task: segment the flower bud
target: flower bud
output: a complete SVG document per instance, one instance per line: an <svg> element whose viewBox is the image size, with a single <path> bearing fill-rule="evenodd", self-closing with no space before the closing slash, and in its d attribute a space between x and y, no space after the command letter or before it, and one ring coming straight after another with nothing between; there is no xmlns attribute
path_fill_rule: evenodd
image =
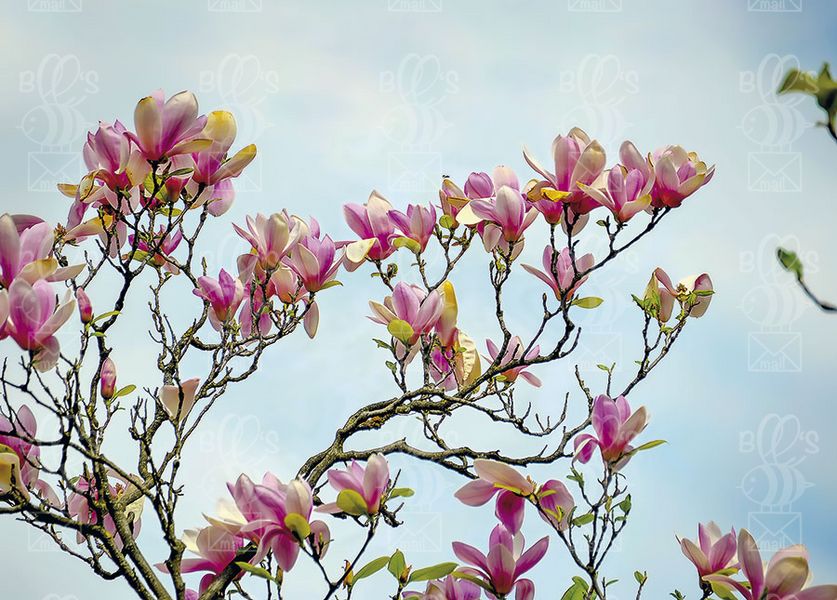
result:
<svg viewBox="0 0 837 600"><path fill-rule="evenodd" d="M101 395L104 399L108 400L112 398L115 392L117 374L115 364L108 356L103 363L100 373L100 387Z"/></svg>
<svg viewBox="0 0 837 600"><path fill-rule="evenodd" d="M89 297L86 293L83 288L78 288L76 291L76 298L81 321L86 324L91 322L93 319L93 313L92 304Z"/></svg>

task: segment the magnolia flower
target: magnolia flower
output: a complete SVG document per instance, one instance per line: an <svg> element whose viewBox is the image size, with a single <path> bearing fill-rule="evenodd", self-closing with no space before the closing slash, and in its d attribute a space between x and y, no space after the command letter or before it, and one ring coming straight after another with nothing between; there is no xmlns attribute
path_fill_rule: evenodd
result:
<svg viewBox="0 0 837 600"><path fill-rule="evenodd" d="M438 291L434 290L429 293L417 286L399 282L394 288L391 296L387 296L382 304L370 300L369 305L375 315L368 317L374 322L387 325L394 337L407 346L413 346L422 335L430 333L434 328L442 313L443 307L442 297ZM396 331L393 323L404 326L404 331Z"/></svg>
<svg viewBox="0 0 837 600"><path fill-rule="evenodd" d="M161 225L156 233L142 236L135 240L135 236L131 234L128 238L128 243L133 247L136 243L136 248L140 252L150 256L150 261L154 266L163 268L167 271L173 274L179 274L179 269L170 259L170 257L179 245L183 238L182 231L178 228L165 235L165 227Z"/></svg>
<svg viewBox="0 0 837 600"><path fill-rule="evenodd" d="M258 563L271 550L283 572L292 569L297 559L300 549L300 544L307 540L319 546L320 550L324 552L330 538L327 526L320 521L311 522L310 518L313 510L313 493L308 483L300 478L285 484L271 474L266 474L262 484L256 484L240 478L235 487L231 487L234 499L248 523L240 528L241 534L259 543L255 559Z"/></svg>
<svg viewBox="0 0 837 600"><path fill-rule="evenodd" d="M365 468L354 460L346 470L330 469L327 474L329 483L338 493L337 502L323 505L316 510L321 512L332 513L346 512L372 515L377 514L380 509L384 494L389 486L390 480L389 468L386 458L380 452L369 457Z"/></svg>
<svg viewBox="0 0 837 600"><path fill-rule="evenodd" d="M557 480L552 479L547 481L539 487L536 494L538 503L541 509L540 514L544 520L560 531L565 530L569 525L570 517L571 513L575 507L574 499L564 483Z"/></svg>
<svg viewBox="0 0 837 600"><path fill-rule="evenodd" d="M35 492L54 506L60 505L59 499L47 483L39 479L40 469L40 447L34 443L37 433L37 421L28 406L22 405L14 416L14 425L6 416L0 415L0 495L8 494L14 488L28 499L30 490Z"/></svg>
<svg viewBox="0 0 837 600"><path fill-rule="evenodd" d="M70 317L75 309L75 303L71 290L67 290L63 302L56 306L56 297L50 285L41 279L31 285L19 277L13 281L9 289L8 298L8 312L9 318L5 326L5 332L13 338L22 349L34 352L34 365L40 371L47 371L55 366L59 357L60 345L54 334Z"/></svg>
<svg viewBox="0 0 837 600"><path fill-rule="evenodd" d="M486 340L489 356L492 363L497 363L501 368L509 363L523 360L528 361L536 358L539 354L539 345L533 346L524 356L524 348L523 343L519 336L514 336L509 341L506 350L500 359L499 357L499 350L492 340ZM541 387L541 381L534 375L526 371L528 365L518 366L505 370L500 373L506 382L515 382L519 375L530 384L536 387Z"/></svg>
<svg viewBox="0 0 837 600"><path fill-rule="evenodd" d="M722 535L720 529L716 523L710 522L705 525L700 523L698 529L698 545L686 538L678 539L683 553L696 567L701 577L731 568L737 567L736 552L736 537L734 528L728 534Z"/></svg>
<svg viewBox="0 0 837 600"><path fill-rule="evenodd" d="M138 186L131 189L127 198L105 186L92 186L89 194L83 191L86 186L78 186L74 192L72 187L62 190L67 194L75 194L75 199L68 216L67 230L63 237L64 241L80 241L92 236L98 236L102 244L107 247L108 255L114 258L129 238L127 225L124 216L139 208L142 198ZM96 217L83 221L84 215L88 207L96 208L98 213Z"/></svg>
<svg viewBox="0 0 837 600"><path fill-rule="evenodd" d="M820 585L804 589L810 577L807 551L804 546L798 545L790 546L775 553L765 569L761 556L755 541L746 529L741 529L738 538L738 557L748 584L741 583L726 575L712 574L703 577L707 582L718 583L735 588L745 600L837 600L837 585Z"/></svg>
<svg viewBox="0 0 837 600"><path fill-rule="evenodd" d="M518 180L512 169L500 166L495 169L490 187L481 179L471 187L472 194L489 192L494 197L483 197L471 199L458 213L457 220L464 225L477 225L486 251L492 251L498 246L507 253L511 243L521 240L524 232L536 218L537 212L531 208L520 192ZM522 249L522 245L518 243L515 247L512 258L516 257Z"/></svg>
<svg viewBox="0 0 837 600"><path fill-rule="evenodd" d="M227 212L233 204L235 197L235 191L231 179L224 179L213 185L205 186L198 197L194 199L192 206L197 207L206 204L208 213L215 217L221 216ZM187 184L187 191L191 184ZM197 193L197 188L194 193Z"/></svg>
<svg viewBox="0 0 837 600"><path fill-rule="evenodd" d="M412 591L405 591L402 597L406 599L423 600L478 600L481 596L481 591L480 587L470 581L458 579L449 574L445 579L429 581L424 592Z"/></svg>
<svg viewBox="0 0 837 600"><path fill-rule="evenodd" d="M530 265L522 264L523 269L537 277L549 286L558 300L571 300L575 292L587 279L587 275L579 276L592 268L595 263L593 255L589 253L577 258L573 261L569 248L564 248L557 254L551 245L546 245L542 257L544 272Z"/></svg>
<svg viewBox="0 0 837 600"><path fill-rule="evenodd" d="M592 424L596 435L584 434L576 437L574 442L576 459L583 463L588 463L596 447L600 450L603 460L617 470L624 466L630 459L633 448L629 443L646 427L648 419L646 410L644 406L632 413L626 398L620 395L614 400L606 395L599 395L595 400L592 413Z"/></svg>
<svg viewBox="0 0 837 600"><path fill-rule="evenodd" d="M490 588L493 595L504 597L514 591L516 600L533 600L535 589L532 581L520 577L541 561L547 550L549 543L549 537L542 538L526 551L521 553L525 542L522 534L513 535L501 524L495 527L490 536L489 545L490 550L487 556L472 546L457 541L452 544L454 553L460 560L476 568L478 575Z"/></svg>
<svg viewBox="0 0 837 600"><path fill-rule="evenodd" d="M93 310L91 300L83 288L78 287L75 295L79 313L80 319L84 324L90 323L93 319Z"/></svg>
<svg viewBox="0 0 837 600"><path fill-rule="evenodd" d="M135 108L134 117L136 133L126 133L137 145L147 160L158 161L165 157L198 151L210 145L211 141L198 138L208 119L204 116L198 117L198 103L193 93L186 91L181 92L166 100L162 90L157 90L151 95L140 100Z"/></svg>
<svg viewBox="0 0 837 600"><path fill-rule="evenodd" d="M229 564L235 560L238 552L245 544L244 540L232 535L221 527L211 525L199 530L186 530L183 537L183 541L187 549L200 557L198 558L186 558L181 560L181 572L186 573L209 571L201 579L198 593L203 594L213 581ZM158 570L168 573L169 569L165 563L160 563L155 565ZM243 576L243 570L239 576Z"/></svg>
<svg viewBox="0 0 837 600"><path fill-rule="evenodd" d="M242 335L245 339L260 336L264 336L268 334L273 324L270 312L271 305L265 300L262 288L254 282L251 282L245 290L244 299L242 303L238 318Z"/></svg>
<svg viewBox="0 0 837 600"><path fill-rule="evenodd" d="M70 516L80 523L85 524L97 524L100 520L95 507L91 506L91 502L98 499L99 493L95 484L85 477L79 477L73 486L73 490L67 497L67 510ZM139 535L141 528L141 517L144 495L136 502L127 506L125 510L129 523L129 528L134 539ZM114 480L107 483L110 496L116 501L128 490L134 488L134 484L127 480L112 473L108 473ZM121 549L125 543L118 532L113 518L109 513L105 513L101 523L111 535L116 546ZM80 530L77 534L77 541L80 545L86 539Z"/></svg>
<svg viewBox="0 0 837 600"><path fill-rule="evenodd" d="M288 214L283 212L271 214L268 218L259 213L255 218L248 216L246 219L247 231L234 224L233 226L238 235L250 243L253 252L257 257L259 266L266 271L275 269L296 243L302 231Z"/></svg>
<svg viewBox="0 0 837 600"><path fill-rule="evenodd" d="M482 459L476 459L473 466L478 476L477 479L466 484L455 493L455 497L465 504L471 506L483 506L497 494L495 514L504 527L513 535L519 532L523 521L526 499L535 492L536 484L529 478L525 477L508 465L497 461Z"/></svg>
<svg viewBox="0 0 837 600"><path fill-rule="evenodd" d="M480 357L474 341L457 327L458 306L454 288L451 282L445 280L439 288L442 298L443 309L434 329L440 345L434 345L431 351L430 374L434 381L441 384L446 390L457 389L460 385L473 382L481 373Z"/></svg>
<svg viewBox="0 0 837 600"><path fill-rule="evenodd" d="M226 270L221 269L217 280L204 275L198 278L198 288L193 289L193 294L208 302L211 309L208 313L209 320L213 328L218 331L222 330L225 323L232 319L244 299L244 286L240 280L231 276Z"/></svg>
<svg viewBox="0 0 837 600"><path fill-rule="evenodd" d="M209 146L192 155L195 162L195 166L192 178L195 182L214 185L221 181L238 176L243 170L256 156L256 148L255 144L250 144L227 160L227 154L236 136L237 130L236 124L233 114L227 111L213 111L207 116L205 126L200 136L211 141Z"/></svg>
<svg viewBox="0 0 837 600"><path fill-rule="evenodd" d="M675 145L656 150L651 159L654 168L655 180L652 192L652 204L656 207L678 207L684 199L692 194L712 179L715 169L714 165L708 168L704 162L700 161L696 153L692 152L687 152L681 147Z"/></svg>
<svg viewBox="0 0 837 600"><path fill-rule="evenodd" d="M356 269L367 257L371 260L377 261L385 259L396 250L392 243L395 226L389 215L393 208L390 203L377 192L373 191L365 205L349 204L344 205L343 209L344 217L350 229L362 239L346 245L346 258Z"/></svg>
<svg viewBox="0 0 837 600"><path fill-rule="evenodd" d="M111 358L107 357L103 362L100 372L100 391L102 398L109 400L113 397L116 391L117 373L115 365Z"/></svg>
<svg viewBox="0 0 837 600"><path fill-rule="evenodd" d="M420 251L424 251L435 230L436 218L435 208L431 205L428 209L420 205L414 205L410 204L407 208L406 214L396 210L389 211L388 215L393 224L402 232L405 237L417 243Z"/></svg>
<svg viewBox="0 0 837 600"><path fill-rule="evenodd" d="M699 275L693 275L683 279L675 287L669 276L663 269L658 267L654 272L654 277L663 286L659 289L661 308L659 317L661 322L666 322L670 318L674 299L677 299L690 317L698 318L704 315L710 304L714 290L710 276L706 273Z"/></svg>
<svg viewBox="0 0 837 600"><path fill-rule="evenodd" d="M597 141L591 141L585 132L578 128L574 128L565 136L558 135L552 143L552 152L554 164L554 173L547 170L524 149L524 158L529 165L544 178L548 185L541 188L545 192L547 187L555 191L547 195L546 201L562 201L571 207L576 215L586 214L599 205L597 201L586 194L579 185L591 185L603 171L606 159L604 149Z"/></svg>
<svg viewBox="0 0 837 600"><path fill-rule="evenodd" d="M83 156L85 164L94 177L113 190L130 188L144 181L152 168L138 149L133 146L125 126L117 119L113 125L100 121L96 132L88 132L86 142L83 148Z"/></svg>
<svg viewBox="0 0 837 600"><path fill-rule="evenodd" d="M601 189L598 180L589 186L582 183L578 184L580 189L601 205L606 207L611 211L618 222L623 223L628 221L639 212L646 210L651 204L651 197L650 193L655 181L655 174L649 164L639 153L631 142L625 141L620 148L620 157L622 164L614 167L607 171L607 188Z"/></svg>
<svg viewBox="0 0 837 600"><path fill-rule="evenodd" d="M335 245L331 238L327 235L321 239L311 234L302 238L291 251L289 263L297 274L305 289L312 293L340 284L334 278L342 260L335 260Z"/></svg>
<svg viewBox="0 0 837 600"><path fill-rule="evenodd" d="M161 389L159 398L163 406L170 416L173 421L178 422L182 420L187 416L194 404L197 390L200 382L199 378L192 378L175 385L163 385Z"/></svg>
<svg viewBox="0 0 837 600"><path fill-rule="evenodd" d="M54 234L49 224L42 221L33 223L23 229L19 227L20 221L14 216L7 213L0 216L0 286L8 288L16 277L32 284L41 278L50 281L60 281L72 278L80 273L84 265L59 268L57 260L49 256L53 248Z"/></svg>

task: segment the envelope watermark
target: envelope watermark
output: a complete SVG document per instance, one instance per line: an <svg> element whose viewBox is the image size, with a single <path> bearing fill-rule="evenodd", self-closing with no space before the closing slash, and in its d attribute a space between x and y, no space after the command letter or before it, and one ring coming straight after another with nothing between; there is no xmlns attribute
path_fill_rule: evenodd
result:
<svg viewBox="0 0 837 600"><path fill-rule="evenodd" d="M263 0L208 0L207 8L209 12L225 12L254 13L263 11Z"/></svg>
<svg viewBox="0 0 837 600"><path fill-rule="evenodd" d="M802 12L802 0L747 0L747 10L753 12L775 12L779 13Z"/></svg>
<svg viewBox="0 0 837 600"><path fill-rule="evenodd" d="M568 10L571 12L590 12L613 13L621 12L623 9L622 0L568 0Z"/></svg>
<svg viewBox="0 0 837 600"><path fill-rule="evenodd" d="M27 7L30 12L42 12L65 13L75 13L82 12L82 0L28 0Z"/></svg>
<svg viewBox="0 0 837 600"><path fill-rule="evenodd" d="M442 11L442 0L387 0L387 7L389 12L403 12L426 13L436 13Z"/></svg>
<svg viewBox="0 0 837 600"><path fill-rule="evenodd" d="M762 331L760 332L750 332L748 338L748 372L763 372L786 373L802 371L802 332Z"/></svg>

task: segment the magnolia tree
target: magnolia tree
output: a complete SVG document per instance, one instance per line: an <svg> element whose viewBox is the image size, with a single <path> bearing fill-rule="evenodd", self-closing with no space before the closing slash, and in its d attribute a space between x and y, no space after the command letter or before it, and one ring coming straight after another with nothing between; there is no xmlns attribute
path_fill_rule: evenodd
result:
<svg viewBox="0 0 837 600"><path fill-rule="evenodd" d="M548 168L524 151L533 178L525 182L507 167L471 174L462 186L444 178L437 202L396 208L375 191L365 204L345 204L343 211L352 239L336 241L317 224L285 212L250 217L236 229L242 250L235 264L210 274L201 253L206 221L223 216L234 200L233 182L257 153L252 145L231 154L236 131L233 115L219 110L200 117L195 96L185 91L167 99L158 91L137 104L132 132L119 122L101 123L82 148L88 172L77 185L59 186L72 202L67 222L56 226L31 215L7 214L0 217L0 337L5 338L0 427L0 497L3 511L42 533L105 580L122 579L142 599L282 598L304 561L320 582L306 581L304 598L369 598L374 583L390 598L460 599L536 597L528 571L543 560L577 567L572 581L550 583L549 598L567 588L564 599L606 599L611 590L604 563L632 513L626 474L637 455L663 442L644 438L647 408L632 408L627 398L664 358L690 322L706 313L714 289L707 273L675 282L659 267L632 301L641 315L640 350L630 376L620 383L609 365L588 385L575 367L576 390L567 390L556 414L540 415L516 396L519 385L541 387L535 371L571 357L581 335L576 313L597 308L602 299L583 295L585 283L624 251L638 243L712 177L714 169L676 145L643 155L630 141L621 145L618 162L608 168L603 148L577 128L555 139ZM356 269L370 270L381 289L370 303L370 317L381 330L375 341L396 390L393 396L356 406L325 448L315 450L296 473L242 474L228 485L229 495L201 527L184 530L175 516L185 489L180 474L184 449L212 408L269 359L270 347L301 327L313 339L319 323L318 298ZM480 548L454 541L449 563L416 566L395 547L383 556L370 556L371 540L384 528L400 526L399 511L415 492L400 485L386 458L398 452L463 476L454 501L497 516ZM750 533L722 532L712 523L700 526L698 541L681 540L682 551L698 570L692 597L757 600L834 600L837 586L809 587L806 551L798 545L779 552L765 569ZM478 332L461 330L452 273L470 251L486 265L495 322ZM119 384L120 348L110 345L121 325L146 319L158 371L145 388ZM453 443L449 428L455 415L505 428L504 447L476 449L477 440ZM531 332L509 328L507 293L512 281L544 289L525 309L539 316ZM540 265L517 264L528 233L538 227L548 233ZM422 426L417 440L388 434L391 424L417 418ZM581 254L579 244L584 237L604 241L602 255ZM180 327L163 295L180 297L179 310L192 312ZM552 471L554 478L537 482L524 473L533 464ZM394 254L410 254L411 270L397 271ZM130 461L108 450L130 439ZM387 443L369 446L363 434L377 429ZM524 439L535 440L541 451L515 454ZM330 533L339 526L357 530L335 544ZM540 533L535 543L524 543L523 530ZM638 599L647 576L637 571ZM128 301L140 293L148 305L133 305ZM154 534L153 551L139 543ZM473 338L488 334L484 347Z"/></svg>

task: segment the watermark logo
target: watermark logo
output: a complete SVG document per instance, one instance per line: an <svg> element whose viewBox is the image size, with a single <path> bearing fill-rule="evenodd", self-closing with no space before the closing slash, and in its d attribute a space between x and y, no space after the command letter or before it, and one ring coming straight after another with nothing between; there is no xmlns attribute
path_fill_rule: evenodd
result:
<svg viewBox="0 0 837 600"><path fill-rule="evenodd" d="M385 71L380 74L379 83L380 92L395 95L400 102L384 115L380 128L385 138L396 148L390 152L388 157L389 189L396 192L420 193L437 190L442 177L441 154L433 150L436 143L451 126L444 117L441 106L449 96L459 92L459 77L456 72L445 69L436 55L407 54L394 71Z"/></svg>
<svg viewBox="0 0 837 600"><path fill-rule="evenodd" d="M748 332L748 370L752 372L798 372L802 370L802 333L794 330L794 324L811 306L801 296L791 275L784 271L776 258L776 248L781 247L796 251L810 272L817 273L818 255L813 251L802 252L798 238L794 236L783 236L769 234L763 237L755 251L742 252L739 257L740 272L757 274L762 281L746 293L741 300L741 310L759 329Z"/></svg>
<svg viewBox="0 0 837 600"><path fill-rule="evenodd" d="M36 69L20 72L19 77L19 92L36 99L36 104L23 115L19 128L23 134L37 149L28 153L28 190L54 193L57 183L77 181L83 169L79 148L90 125L80 107L89 96L99 92L99 77L96 71L85 69L76 55L49 54L44 57Z"/></svg>
<svg viewBox="0 0 837 600"><path fill-rule="evenodd" d="M756 70L739 72L739 89L741 93L754 96L758 103L744 115L740 127L745 137L752 142L757 149L748 153L748 190L758 192L802 192L802 154L793 150L792 146L810 126L797 106L804 100L798 95L777 95L777 91L788 70L801 68L797 56L768 54L761 62Z"/></svg>
<svg viewBox="0 0 837 600"><path fill-rule="evenodd" d="M562 130L568 130L572 127L579 126L597 139L605 146L616 146L623 140L631 125L625 118L621 106L625 99L639 93L639 76L637 71L625 68L619 56L591 54L584 57L575 70L562 71L559 75L559 91L563 94L576 94L581 102L566 113L562 121Z"/></svg>
<svg viewBox="0 0 837 600"><path fill-rule="evenodd" d="M802 542L802 516L791 508L813 484L807 481L800 467L807 457L820 452L820 440L817 432L803 429L797 415L768 414L761 421L756 430L740 432L739 448L742 453L753 454L759 459L758 463L743 476L740 488L747 499L757 505L757 510L748 513L748 527L761 550L774 552L782 548Z"/></svg>
<svg viewBox="0 0 837 600"><path fill-rule="evenodd" d="M279 75L277 71L264 68L260 59L254 55L241 55L233 53L224 57L215 70L207 70L200 73L199 88L202 93L216 93L226 108L233 113L237 126L236 144L233 151L248 144L257 142L262 135L275 125L269 121L264 105L269 97L279 92ZM235 187L237 192L261 191L263 187L263 161L261 153L257 156L236 180Z"/></svg>
<svg viewBox="0 0 837 600"><path fill-rule="evenodd" d="M747 0L747 11L756 12L795 13L802 12L802 0Z"/></svg>

